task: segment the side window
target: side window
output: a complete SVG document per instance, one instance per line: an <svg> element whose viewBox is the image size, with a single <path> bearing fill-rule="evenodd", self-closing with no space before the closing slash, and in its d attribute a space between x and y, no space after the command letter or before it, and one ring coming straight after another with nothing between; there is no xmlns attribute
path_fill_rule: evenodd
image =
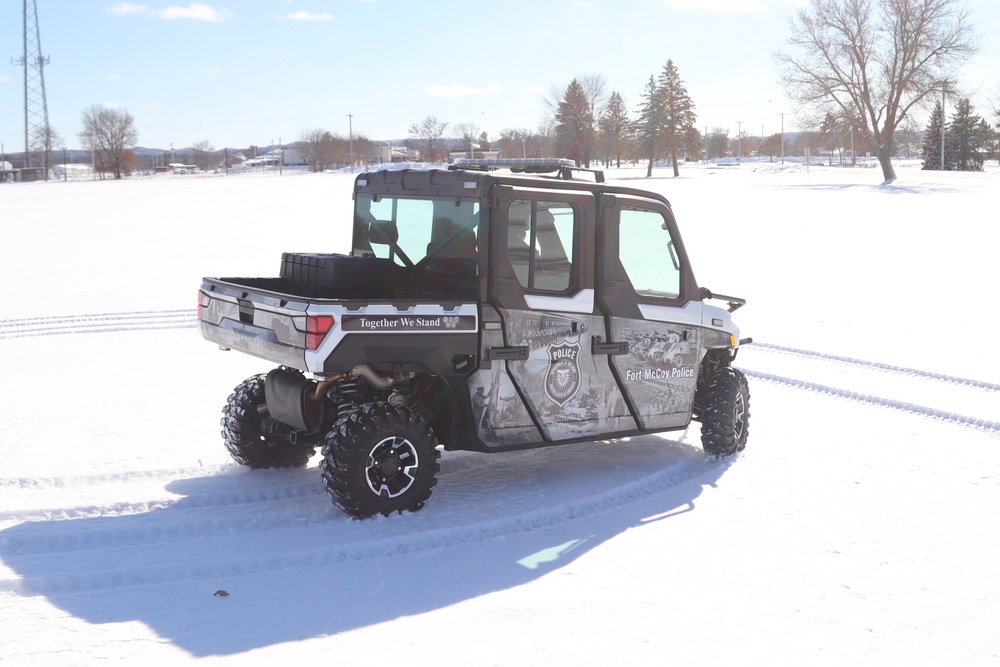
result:
<svg viewBox="0 0 1000 667"><path fill-rule="evenodd" d="M508 210L508 234L507 245L509 261L521 285L526 289L553 292L567 291L572 285L574 259L573 252L577 229L577 217L573 208L564 202L555 202L519 199L512 202Z"/></svg>
<svg viewBox="0 0 1000 667"><path fill-rule="evenodd" d="M665 221L662 215L654 211L631 209L623 209L620 215L619 234L620 260L638 296L671 299L680 297L680 282L681 268L669 231L663 228Z"/></svg>

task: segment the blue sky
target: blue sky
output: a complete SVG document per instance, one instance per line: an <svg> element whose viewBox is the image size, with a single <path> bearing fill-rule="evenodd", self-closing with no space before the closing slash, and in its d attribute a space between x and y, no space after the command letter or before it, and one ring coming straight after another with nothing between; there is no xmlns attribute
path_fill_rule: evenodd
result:
<svg viewBox="0 0 1000 667"><path fill-rule="evenodd" d="M372 139L403 139L411 124L431 115L451 124L473 123L494 138L507 127L537 128L545 113L543 97L555 87L562 89L575 77L601 74L634 111L646 81L672 58L695 103L699 129L721 126L754 134L779 132L784 111L785 130L796 129L795 109L777 84L771 52L784 44L789 19L804 0L352 0L148 0L133 2L85 0L36 0L43 53L52 59L45 72L50 123L70 148L79 147L80 114L91 105L111 105L128 110L135 118L141 147L181 148L203 140L222 148L295 141L306 129L321 128L347 136L349 128ZM0 139L8 151L24 150L23 74L9 59L22 55L22 2L0 0ZM981 53L962 74L979 113L1000 96L1000 0L967 0L983 35Z"/></svg>

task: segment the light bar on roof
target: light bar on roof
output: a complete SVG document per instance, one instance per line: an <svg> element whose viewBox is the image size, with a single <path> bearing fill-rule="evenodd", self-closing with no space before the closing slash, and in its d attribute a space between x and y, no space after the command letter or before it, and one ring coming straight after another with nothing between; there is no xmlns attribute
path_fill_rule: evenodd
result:
<svg viewBox="0 0 1000 667"><path fill-rule="evenodd" d="M543 167L555 169L561 167L576 167L576 163L573 159L559 158L490 158L486 159L482 158L462 158L455 161L455 166L486 167Z"/></svg>

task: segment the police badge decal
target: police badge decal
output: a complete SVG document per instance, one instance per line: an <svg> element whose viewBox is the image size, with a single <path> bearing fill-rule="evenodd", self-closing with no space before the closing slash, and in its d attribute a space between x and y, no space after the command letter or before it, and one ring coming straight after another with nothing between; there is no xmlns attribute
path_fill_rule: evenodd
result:
<svg viewBox="0 0 1000 667"><path fill-rule="evenodd" d="M549 365L545 380L545 393L548 398L562 408L571 399L575 396L580 387L580 376L579 359L581 348L579 344L564 341L559 344L550 345L548 349Z"/></svg>

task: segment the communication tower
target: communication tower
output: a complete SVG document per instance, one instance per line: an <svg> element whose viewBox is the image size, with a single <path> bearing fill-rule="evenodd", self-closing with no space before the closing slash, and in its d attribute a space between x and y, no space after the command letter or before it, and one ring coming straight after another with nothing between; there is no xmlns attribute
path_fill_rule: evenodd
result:
<svg viewBox="0 0 1000 667"><path fill-rule="evenodd" d="M42 54L36 4L35 0L23 0L23 55L19 58L12 58L12 63L24 68L25 161L25 166L31 168L31 138L35 138L39 148L43 151L43 162L42 166L47 174L52 147L44 79L44 67L49 64L49 57Z"/></svg>

